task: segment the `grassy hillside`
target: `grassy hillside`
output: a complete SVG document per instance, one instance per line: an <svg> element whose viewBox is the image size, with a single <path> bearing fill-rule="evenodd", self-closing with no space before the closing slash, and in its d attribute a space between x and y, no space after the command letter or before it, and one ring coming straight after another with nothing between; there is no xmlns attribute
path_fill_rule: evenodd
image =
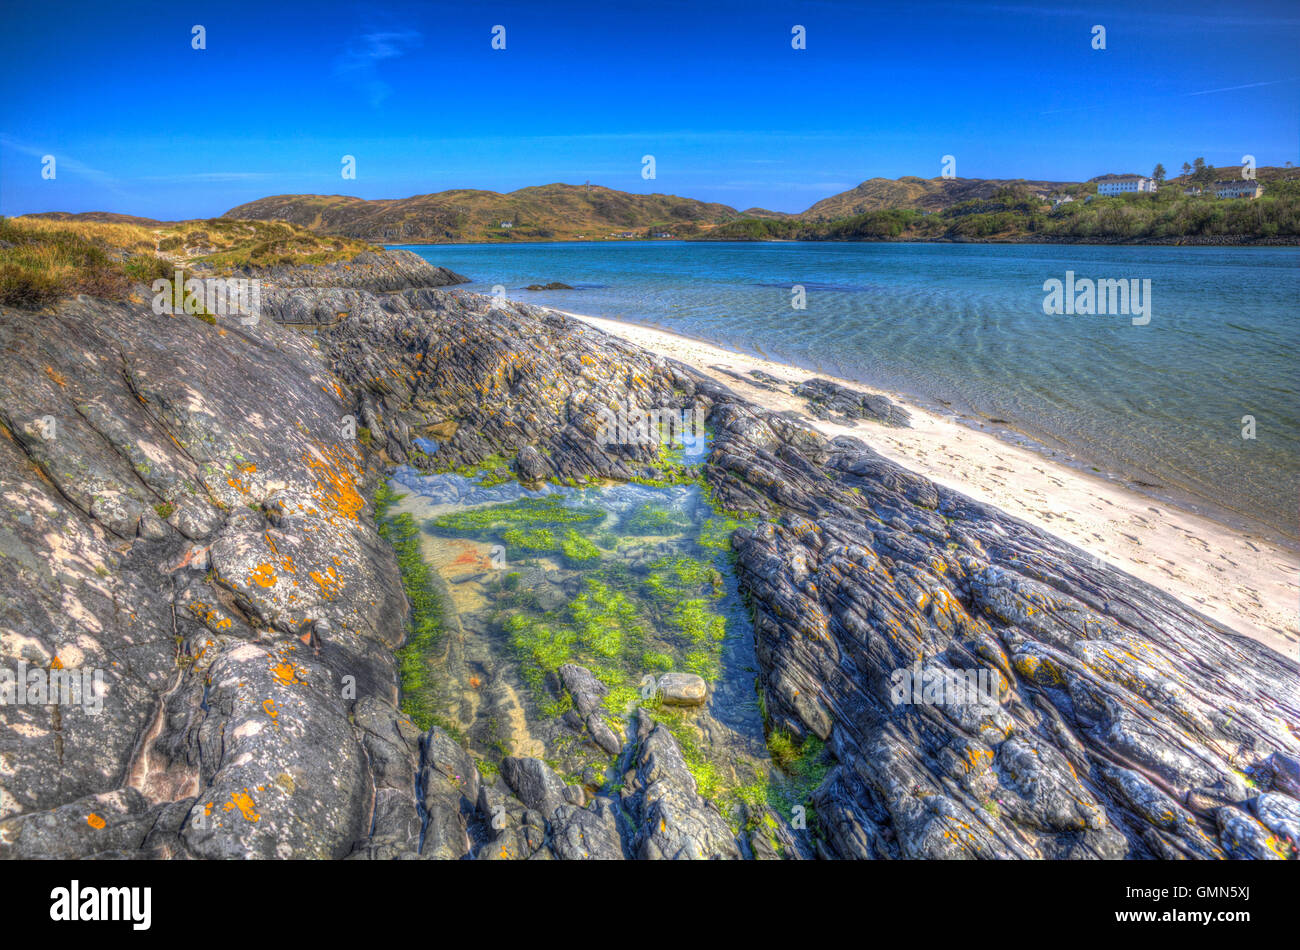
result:
<svg viewBox="0 0 1300 950"><path fill-rule="evenodd" d="M402 199L366 200L342 196L286 195L264 198L229 210L227 217L288 222L310 230L387 243L438 243L443 242L595 239L630 231L643 238L653 231L665 231L679 237L699 234L718 224L739 218L739 213L729 206L666 195L636 195L602 187L550 184L502 194L488 191L454 190Z"/></svg>
<svg viewBox="0 0 1300 950"><path fill-rule="evenodd" d="M71 221L128 224L150 227L162 227L174 222L165 222L153 219L110 212L88 212L80 213L58 212L47 212L25 216L28 218L52 221Z"/></svg>
<svg viewBox="0 0 1300 950"><path fill-rule="evenodd" d="M828 221L846 218L870 212L891 209L907 209L939 211L967 201L989 198L1008 187L1021 188L1033 194L1045 197L1072 183L1044 181L922 178L906 176L896 180L873 178L848 191L823 199L797 217L807 221Z"/></svg>
<svg viewBox="0 0 1300 950"><path fill-rule="evenodd" d="M742 219L715 229L707 237L711 240L833 240L1107 242L1166 242L1247 243L1258 240L1300 242L1300 180L1284 180L1271 175L1263 197L1253 200L1184 195L1182 182L1169 182L1155 194L1131 194L1107 198L1095 197L1096 182L1067 186L1060 190L1077 195L1077 200L1054 208L1026 186L1006 187L985 198L967 200L933 212L908 207L875 210L825 221L804 216L792 220Z"/></svg>
<svg viewBox="0 0 1300 950"><path fill-rule="evenodd" d="M327 263L336 260L349 260L372 247L364 242L335 237L323 237L288 224L214 219L165 224L118 215L53 214L0 219L0 305L34 309L65 296L81 294L107 298L123 297L133 284L172 276L177 267L218 275L280 265Z"/></svg>

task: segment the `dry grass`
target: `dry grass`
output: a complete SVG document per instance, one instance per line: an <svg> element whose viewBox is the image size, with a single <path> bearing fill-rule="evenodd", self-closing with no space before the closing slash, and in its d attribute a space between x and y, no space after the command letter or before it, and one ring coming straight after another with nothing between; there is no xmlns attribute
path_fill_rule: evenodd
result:
<svg viewBox="0 0 1300 950"><path fill-rule="evenodd" d="M12 219L0 219L0 304L34 310L63 296L80 293L109 298L123 296L133 282L148 282L167 273L169 264L153 254L153 239L148 230L128 225L93 222L54 222L26 219L20 222Z"/></svg>
<svg viewBox="0 0 1300 950"><path fill-rule="evenodd" d="M376 250L373 245L360 240L315 234L289 223L219 219L211 219L206 221L186 222L172 229L165 241L182 238L187 247L205 251L193 260L220 270L323 264L341 260L350 260L366 250Z"/></svg>
<svg viewBox="0 0 1300 950"><path fill-rule="evenodd" d="M23 217L0 219L0 305L36 309L69 295L82 294L106 298L124 298L133 285L171 276L177 266L196 267L220 274L278 266L311 265L352 259L373 246L358 240L316 235L287 223L217 219L181 222L156 228L128 223Z"/></svg>
<svg viewBox="0 0 1300 950"><path fill-rule="evenodd" d="M156 242L154 231L144 226L119 223L73 220L54 220L31 217L10 218L6 223L21 228L25 233L50 239L58 239L63 236L69 235L103 247L129 251L153 253Z"/></svg>

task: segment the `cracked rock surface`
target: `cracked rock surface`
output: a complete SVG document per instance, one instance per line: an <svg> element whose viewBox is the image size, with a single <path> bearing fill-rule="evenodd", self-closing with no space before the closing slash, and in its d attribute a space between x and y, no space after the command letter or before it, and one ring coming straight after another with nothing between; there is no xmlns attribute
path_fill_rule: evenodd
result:
<svg viewBox="0 0 1300 950"><path fill-rule="evenodd" d="M700 795L672 735L643 710L627 742L576 723L618 756L622 788L590 797L535 759L513 759L492 782L442 729L423 732L400 712L394 651L405 635L407 608L394 556L374 529L368 496L387 464L431 465L414 439L436 440L438 464L460 465L503 454L524 480L663 477L654 447L603 444L599 412L624 404L704 411L713 434L703 472L717 505L753 517L733 538L739 582L753 609L760 690L771 727L824 740L834 765L809 800L816 828L794 832L787 854L844 858L1005 857L1295 857L1300 666L1049 535L896 466L870 448L872 426L907 421L836 392L816 394L861 420L860 438L827 439L804 422L758 409L706 377L550 311L442 289L456 277L389 251L362 262L270 274L259 324L152 313L147 303L74 299L39 313L0 309L0 665L102 672L101 712L83 704L0 705L0 857L94 856L565 859L766 857ZM931 683L970 675L985 687L974 702L950 694L898 700L899 670ZM601 698L577 666L559 671L580 712Z"/></svg>

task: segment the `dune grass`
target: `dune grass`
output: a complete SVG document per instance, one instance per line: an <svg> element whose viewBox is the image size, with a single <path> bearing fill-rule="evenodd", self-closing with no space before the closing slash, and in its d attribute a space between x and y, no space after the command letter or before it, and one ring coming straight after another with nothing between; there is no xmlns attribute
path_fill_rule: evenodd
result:
<svg viewBox="0 0 1300 950"><path fill-rule="evenodd" d="M71 222L0 218L0 304L34 310L59 298L79 293L108 298L124 296L133 282L147 282L170 273L170 265L152 253L153 237L147 229L125 224L94 222Z"/></svg>
<svg viewBox="0 0 1300 950"><path fill-rule="evenodd" d="M76 293L115 300L126 297L134 285L172 277L178 267L221 275L280 266L313 265L350 260L373 247L365 242L344 238L316 235L287 223L217 219L154 226L76 219L0 218L0 305L34 310Z"/></svg>
<svg viewBox="0 0 1300 950"><path fill-rule="evenodd" d="M211 219L206 221L186 222L161 240L160 245L180 237L183 245L200 255L193 259L219 271L255 269L283 266L315 265L351 260L364 251L377 249L368 243L353 239L315 234L285 222L246 221L227 219Z"/></svg>

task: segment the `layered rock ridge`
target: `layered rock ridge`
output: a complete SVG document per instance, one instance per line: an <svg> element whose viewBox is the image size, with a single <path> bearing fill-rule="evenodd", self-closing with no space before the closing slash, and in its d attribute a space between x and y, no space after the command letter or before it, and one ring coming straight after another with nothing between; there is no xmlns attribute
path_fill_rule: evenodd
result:
<svg viewBox="0 0 1300 950"><path fill-rule="evenodd" d="M653 355L552 311L442 289L457 276L389 251L364 261L267 274L260 322L153 314L146 298L116 303L81 297L40 313L0 309L0 666L101 671L103 703L0 705L0 857L642 858L829 857L1294 857L1300 816L1298 664L1199 615L1167 596L1043 532L895 466L869 448L872 418L905 418L873 406L859 438L826 439L804 420L760 410L694 369ZM703 475L716 505L751 518L733 537L737 576L753 611L761 696L770 730L823 740L832 766L805 806L812 822L779 822L774 841L736 832L698 789L671 734L643 709L616 759L624 780L595 792L567 785L538 759L511 759L492 782L445 730L422 730L400 711L394 650L405 637L408 610L393 553L375 532L369 496L390 464L446 469L504 455L524 482L665 477L674 467L652 445L609 446L602 435L602 409L700 410L713 431ZM977 682L977 695L943 688Z"/></svg>

